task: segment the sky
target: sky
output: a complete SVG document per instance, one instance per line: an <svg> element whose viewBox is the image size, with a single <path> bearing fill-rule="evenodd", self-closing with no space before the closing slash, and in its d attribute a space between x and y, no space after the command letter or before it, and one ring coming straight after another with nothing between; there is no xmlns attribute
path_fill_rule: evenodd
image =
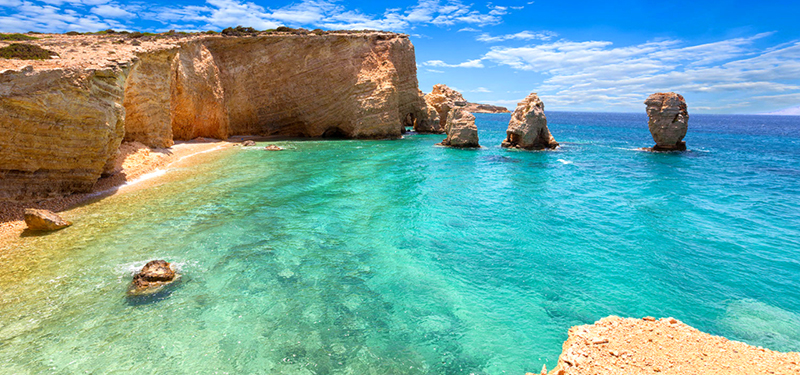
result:
<svg viewBox="0 0 800 375"><path fill-rule="evenodd" d="M133 0L0 0L0 32L41 32L94 31L110 28L130 31L215 30L238 25L267 29L279 26L331 29L378 29L409 34L416 51L420 88L427 93L435 83L444 83L462 92L468 101L513 107L530 92L537 92L548 110L625 112L644 112L644 99L653 92L674 91L686 97L690 113L760 113L796 111L800 104L800 1L702 1L632 1L501 0L496 2L474 2L446 0L371 1L367 0L311 0L289 1L203 0L143 1Z"/></svg>

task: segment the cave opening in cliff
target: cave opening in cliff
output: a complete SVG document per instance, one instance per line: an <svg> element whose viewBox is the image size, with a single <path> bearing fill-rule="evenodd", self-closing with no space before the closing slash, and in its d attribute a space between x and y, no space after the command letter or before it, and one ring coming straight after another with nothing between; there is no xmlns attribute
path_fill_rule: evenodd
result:
<svg viewBox="0 0 800 375"><path fill-rule="evenodd" d="M344 139L348 138L347 133L344 132L341 128L337 127L332 127L325 130L326 131L322 134L322 138Z"/></svg>

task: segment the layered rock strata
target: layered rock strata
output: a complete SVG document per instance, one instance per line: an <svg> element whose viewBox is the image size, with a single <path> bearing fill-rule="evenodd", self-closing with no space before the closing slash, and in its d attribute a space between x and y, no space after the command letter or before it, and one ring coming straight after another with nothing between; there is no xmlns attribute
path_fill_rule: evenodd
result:
<svg viewBox="0 0 800 375"><path fill-rule="evenodd" d="M532 150L553 149L559 145L552 136L547 126L547 122L544 110L544 105L536 93L530 93L523 101L519 102L517 107L513 113L507 131L507 138L502 142L501 146L505 148L516 148Z"/></svg>
<svg viewBox="0 0 800 375"><path fill-rule="evenodd" d="M414 48L406 35L376 32L314 35L276 34L241 37L197 36L146 40L135 44L120 37L55 35L31 43L40 44L60 54L61 59L41 61L0 60L0 197L56 195L88 191L113 161L121 141L140 142L150 147L169 147L174 141L204 137L225 139L233 135L272 135L308 137L385 138L399 137L405 126L428 122L430 110L418 88Z"/></svg>
<svg viewBox="0 0 800 375"><path fill-rule="evenodd" d="M475 124L475 117L462 106L457 106L449 111L447 123L445 129L447 136L439 145L460 148L475 148L479 147L478 130Z"/></svg>
<svg viewBox="0 0 800 375"><path fill-rule="evenodd" d="M800 353L782 353L760 348L701 332L675 319L669 318L657 320L653 318L636 319L611 316L600 320L592 325L575 326L570 329L557 365L549 374L554 375L656 374L671 375L698 374L729 375L772 374L800 374Z"/></svg>
<svg viewBox="0 0 800 375"><path fill-rule="evenodd" d="M644 103L648 107L646 109L649 119L648 126L652 136L656 144L652 149L654 151L681 151L686 150L686 145L683 141L688 129L688 121L689 117L685 100L682 96L673 92L667 93L657 93L650 95Z"/></svg>

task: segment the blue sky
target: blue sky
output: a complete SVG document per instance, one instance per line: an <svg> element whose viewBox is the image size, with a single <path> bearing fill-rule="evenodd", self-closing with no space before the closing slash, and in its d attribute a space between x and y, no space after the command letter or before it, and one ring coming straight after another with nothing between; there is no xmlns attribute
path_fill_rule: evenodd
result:
<svg viewBox="0 0 800 375"><path fill-rule="evenodd" d="M800 1L602 1L511 0L488 2L417 0L400 2L311 0L304 1L178 0L167 2L145 2L133 0L0 0L0 31L94 31L108 28L146 31L219 29L239 25L265 29L280 26L333 29L368 28L409 33L416 48L420 88L427 93L433 84L444 83L461 91L468 100L512 107L530 92L539 92L548 110L643 112L646 95L659 91L674 91L685 95L691 113L762 113L800 106Z"/></svg>

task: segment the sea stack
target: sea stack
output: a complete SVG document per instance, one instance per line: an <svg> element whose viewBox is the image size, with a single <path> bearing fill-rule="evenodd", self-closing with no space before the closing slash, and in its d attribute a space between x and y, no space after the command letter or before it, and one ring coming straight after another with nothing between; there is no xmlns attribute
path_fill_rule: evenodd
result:
<svg viewBox="0 0 800 375"><path fill-rule="evenodd" d="M438 114L441 129L446 128L448 117L450 110L456 107L456 102L462 105L466 105L466 101L458 91L454 90L443 84L435 84L430 94L425 95L425 100L429 107L432 107Z"/></svg>
<svg viewBox="0 0 800 375"><path fill-rule="evenodd" d="M448 137L439 144L450 147L465 148L476 148L480 147L478 140L478 135L477 128L475 124L475 116L469 112L461 105L457 105L448 112L447 117L447 122L444 128Z"/></svg>
<svg viewBox="0 0 800 375"><path fill-rule="evenodd" d="M524 100L519 103L512 115L507 131L507 138L502 142L501 146L505 148L517 148L531 150L554 149L559 145L550 133L547 126L547 122L544 110L544 105L536 93L531 93Z"/></svg>
<svg viewBox="0 0 800 375"><path fill-rule="evenodd" d="M673 92L667 93L656 93L649 96L645 102L649 119L648 126L656 145L649 150L655 151L682 151L686 150L686 146L683 140L687 132L689 115L688 115L686 102L682 96Z"/></svg>

